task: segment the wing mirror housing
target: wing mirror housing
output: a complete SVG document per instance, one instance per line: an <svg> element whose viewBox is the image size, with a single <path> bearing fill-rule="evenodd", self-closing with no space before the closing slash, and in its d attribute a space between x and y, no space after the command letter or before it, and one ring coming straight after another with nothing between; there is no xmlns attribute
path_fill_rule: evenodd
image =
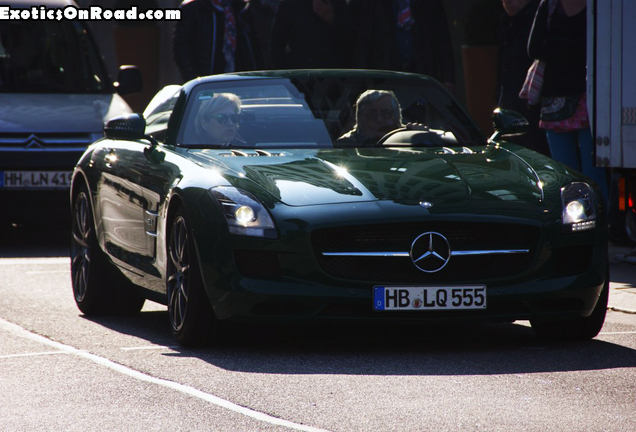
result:
<svg viewBox="0 0 636 432"><path fill-rule="evenodd" d="M137 113L134 113L112 118L105 123L104 130L104 134L106 138L117 139L130 139L135 140L146 139L145 132L146 126L146 122L142 115Z"/></svg>
<svg viewBox="0 0 636 432"><path fill-rule="evenodd" d="M107 121L104 127L104 134L106 138L113 139L144 140L149 141L151 145L144 149L144 154L150 162L158 164L164 161L165 157L165 153L158 148L158 142L151 136L145 134L146 126L146 122L143 116L138 113L135 113L113 118Z"/></svg>
<svg viewBox="0 0 636 432"><path fill-rule="evenodd" d="M511 110L500 108L496 108L493 112L493 128L496 132L491 136L490 140L493 141L506 136L521 135L526 133L529 129L529 121L521 114Z"/></svg>

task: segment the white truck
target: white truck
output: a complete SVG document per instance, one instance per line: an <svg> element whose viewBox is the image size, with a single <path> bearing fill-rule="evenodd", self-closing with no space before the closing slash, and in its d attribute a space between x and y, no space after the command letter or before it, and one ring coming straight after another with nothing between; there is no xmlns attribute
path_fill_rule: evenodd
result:
<svg viewBox="0 0 636 432"><path fill-rule="evenodd" d="M593 136L595 140L597 165L610 168L613 174L611 197L613 232L619 231L628 242L636 243L636 0L587 0L588 24L587 40L588 60L588 106ZM623 260L636 263L636 248L627 256L622 256Z"/></svg>

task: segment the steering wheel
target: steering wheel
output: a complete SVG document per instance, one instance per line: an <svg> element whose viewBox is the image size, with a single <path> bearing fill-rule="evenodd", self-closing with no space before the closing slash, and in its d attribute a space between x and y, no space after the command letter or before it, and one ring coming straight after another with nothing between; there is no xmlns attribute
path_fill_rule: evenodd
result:
<svg viewBox="0 0 636 432"><path fill-rule="evenodd" d="M390 137L398 133L411 130L406 127L400 127L398 128L393 130L387 133L378 140L376 145L378 146L382 146Z"/></svg>

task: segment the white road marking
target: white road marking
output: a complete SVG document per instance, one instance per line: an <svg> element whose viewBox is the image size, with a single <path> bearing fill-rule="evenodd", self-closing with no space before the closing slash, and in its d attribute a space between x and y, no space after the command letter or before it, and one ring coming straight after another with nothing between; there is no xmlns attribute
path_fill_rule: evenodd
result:
<svg viewBox="0 0 636 432"><path fill-rule="evenodd" d="M70 257L53 257L51 258L0 258L0 265L29 265L56 264L70 264Z"/></svg>
<svg viewBox="0 0 636 432"><path fill-rule="evenodd" d="M70 270L59 270L57 271L27 271L26 274L62 274L62 273L66 274L66 273L70 274Z"/></svg>
<svg viewBox="0 0 636 432"><path fill-rule="evenodd" d="M0 318L0 327L17 336L49 346L59 350L59 353L73 354L120 373L138 380L162 386L200 399L215 405L266 423L286 427L295 430L311 432L327 432L326 430L304 425L281 419L247 408L189 386L163 379L154 377L113 362L107 359L46 338L31 332L18 325Z"/></svg>
<svg viewBox="0 0 636 432"><path fill-rule="evenodd" d="M177 348L178 347L172 346L159 346L155 345L153 346L133 347L120 348L125 351L148 350L171 349L173 350Z"/></svg>
<svg viewBox="0 0 636 432"><path fill-rule="evenodd" d="M56 355L65 354L63 355L69 354L68 352L56 351L51 351L49 352L27 353L20 354L0 355L0 359L12 358L21 357L41 356L44 355Z"/></svg>

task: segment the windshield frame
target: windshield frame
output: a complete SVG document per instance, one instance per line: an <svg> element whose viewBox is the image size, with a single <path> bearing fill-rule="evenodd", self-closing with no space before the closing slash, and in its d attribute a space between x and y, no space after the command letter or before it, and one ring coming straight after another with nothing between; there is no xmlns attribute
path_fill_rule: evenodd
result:
<svg viewBox="0 0 636 432"><path fill-rule="evenodd" d="M244 149L257 148L261 149L310 148L338 148L333 144L347 129L355 119L355 102L360 93L367 89L386 89L395 92L402 105L405 121L418 120L417 110L413 108L418 94L425 95L427 100L433 104L432 111L436 119L445 123L431 128L429 132L442 134L450 132L458 137L453 146L462 147L471 147L487 145L487 139L464 109L440 83L428 77L414 74L402 74L383 72L375 74L368 71L334 71L289 71L284 74L280 72L269 74L263 72L231 74L206 78L195 83L191 82L183 87L188 95L184 110L176 136L176 146L190 148L231 148ZM211 144L184 140L184 135L191 124L191 119L197 98L201 91L218 92L267 86L283 86L291 97L309 108L314 118L323 122L329 139L309 145L305 143L269 143L265 146L250 144ZM334 119L340 116L340 109L348 110L349 124L347 125L339 119L335 120L329 117L335 112Z"/></svg>

